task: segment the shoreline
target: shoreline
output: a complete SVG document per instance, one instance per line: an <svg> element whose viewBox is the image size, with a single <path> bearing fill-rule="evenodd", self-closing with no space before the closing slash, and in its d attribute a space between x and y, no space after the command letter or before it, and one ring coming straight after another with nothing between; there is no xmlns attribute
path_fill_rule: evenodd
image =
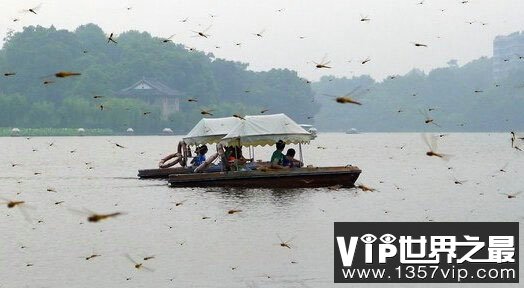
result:
<svg viewBox="0 0 524 288"><path fill-rule="evenodd" d="M74 128L34 128L20 129L20 132L16 134L12 134L11 130L4 129L0 128L0 138L10 137L8 138L27 137L62 137L105 136L175 136L184 137L186 134L142 133L137 133L115 132L110 129L87 129L83 132L79 132ZM501 134L510 133L509 129L508 131L374 131L354 133L348 133L341 131L334 131L318 132L318 134L343 134L355 136L366 134L410 134L414 133L419 134L496 134L494 133ZM521 133L520 131L516 131L516 133Z"/></svg>

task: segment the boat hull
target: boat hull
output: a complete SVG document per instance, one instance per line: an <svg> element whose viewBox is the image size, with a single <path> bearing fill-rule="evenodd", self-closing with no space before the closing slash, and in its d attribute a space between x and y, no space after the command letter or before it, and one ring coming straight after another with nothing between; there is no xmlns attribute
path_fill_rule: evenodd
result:
<svg viewBox="0 0 524 288"><path fill-rule="evenodd" d="M186 167L175 167L175 168L153 169L146 169L138 170L138 177L141 178L145 179L162 178L166 179L172 174L183 174L192 173L193 171L194 170Z"/></svg>
<svg viewBox="0 0 524 288"><path fill-rule="evenodd" d="M172 187L233 187L256 188L310 188L335 186L346 187L353 187L361 171L358 167L351 166L347 167L324 167L274 170L272 169L248 171L223 172L207 173L179 174L174 174L169 176L169 182Z"/></svg>

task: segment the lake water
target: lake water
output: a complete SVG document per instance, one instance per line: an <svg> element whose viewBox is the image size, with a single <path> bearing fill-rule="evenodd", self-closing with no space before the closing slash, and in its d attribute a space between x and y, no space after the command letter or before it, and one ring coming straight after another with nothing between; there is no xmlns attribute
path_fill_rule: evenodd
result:
<svg viewBox="0 0 524 288"><path fill-rule="evenodd" d="M165 180L137 180L137 169L155 167L161 157L175 150L180 136L139 137L88 137L0 138L0 195L5 199L27 201L24 209L0 207L0 287L333 287L333 221L519 221L521 231L524 217L524 193L510 200L503 193L515 193L524 190L524 153L511 148L510 134L453 134L440 138L438 151L451 155L449 162L426 156L427 147L419 134L354 134L322 134L303 150L306 164L322 166L353 164L363 170L358 182L379 190L375 192L364 192L353 189L328 190L324 189L268 190L246 189L189 189L168 187ZM85 209L99 213L126 212L121 216L96 223L86 222L87 215L75 210ZM258 147L254 158L268 160L273 147ZM127 254L151 269L135 269ZM279 246L279 238L290 243L291 249ZM239 209L243 212L230 215L226 212L231 209ZM367 284L350 287L375 287L380 286ZM143 257L153 255L154 259L143 261ZM522 252L524 240L520 235L520 248ZM461 185L454 184L455 179L465 182ZM93 253L101 256L86 260ZM117 148L115 142L126 148ZM503 287L520 287L516 284Z"/></svg>

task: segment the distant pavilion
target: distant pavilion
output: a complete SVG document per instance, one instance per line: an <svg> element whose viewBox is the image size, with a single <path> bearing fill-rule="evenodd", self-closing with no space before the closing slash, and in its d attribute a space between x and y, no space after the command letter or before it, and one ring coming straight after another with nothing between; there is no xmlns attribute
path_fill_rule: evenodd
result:
<svg viewBox="0 0 524 288"><path fill-rule="evenodd" d="M156 80L150 79L143 78L129 87L121 90L115 94L118 95L116 96L139 99L151 105L161 105L161 115L162 119L167 120L170 115L176 112L180 111L180 97L183 93L164 84Z"/></svg>

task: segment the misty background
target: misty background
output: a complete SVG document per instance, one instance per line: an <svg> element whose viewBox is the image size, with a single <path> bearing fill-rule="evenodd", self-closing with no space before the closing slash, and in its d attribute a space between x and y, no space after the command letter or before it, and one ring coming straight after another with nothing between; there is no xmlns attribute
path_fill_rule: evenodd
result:
<svg viewBox="0 0 524 288"><path fill-rule="evenodd" d="M523 1L285 1L199 2L166 1L73 1L2 1L0 5L1 27L7 27L0 52L0 73L14 74L0 79L0 127L64 127L111 128L116 134L131 126L139 133L157 133L165 126L183 134L203 116L200 112L212 110L213 116L229 116L233 114L286 113L298 122L313 124L322 131L344 131L353 127L363 131L493 131L522 130L524 119L519 108L524 107L523 35L514 35L497 50L493 40L499 35L507 35L522 30ZM156 81L178 93L172 100L178 99L177 110L166 116L162 102L150 100L152 96L121 93L123 89L130 88L143 79ZM361 106L337 103L329 95L340 96L356 89ZM49 84L42 84L58 71L75 71L83 73L80 77L54 80ZM331 68L319 69L314 66L324 59ZM106 43L111 32L118 44ZM203 32L209 37L199 37L196 32ZM434 122L423 123L430 117Z"/></svg>

